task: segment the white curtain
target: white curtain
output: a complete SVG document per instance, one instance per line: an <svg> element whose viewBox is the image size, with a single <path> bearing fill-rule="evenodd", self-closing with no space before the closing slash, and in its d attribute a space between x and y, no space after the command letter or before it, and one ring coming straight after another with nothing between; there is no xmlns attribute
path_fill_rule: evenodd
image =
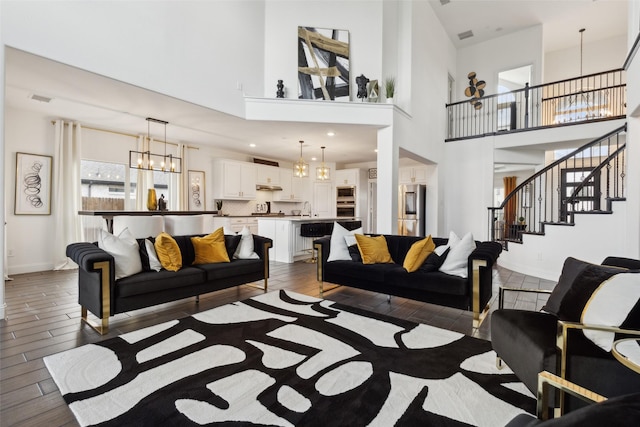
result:
<svg viewBox="0 0 640 427"><path fill-rule="evenodd" d="M138 169L137 172L136 201L136 210L147 210L147 196L148 190L154 188L153 177L153 172L145 169ZM137 138L138 151L145 152L150 150L152 140L148 140L146 137L141 135Z"/></svg>
<svg viewBox="0 0 640 427"><path fill-rule="evenodd" d="M55 127L52 191L52 213L54 220L54 270L70 269L78 267L66 255L66 248L68 244L81 241L83 237L81 223L78 212L82 208L81 201L80 170L80 153L82 129L78 123L66 123L61 120L56 120Z"/></svg>

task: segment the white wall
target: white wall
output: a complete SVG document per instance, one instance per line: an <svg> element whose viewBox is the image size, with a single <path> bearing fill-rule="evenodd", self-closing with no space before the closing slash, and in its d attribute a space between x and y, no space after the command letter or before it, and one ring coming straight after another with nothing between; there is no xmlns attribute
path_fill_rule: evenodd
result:
<svg viewBox="0 0 640 427"><path fill-rule="evenodd" d="M4 173L4 188L7 227L6 231L7 243L7 249L12 251L14 255L8 259L8 269L10 274L48 270L52 269L55 257L51 254L52 242L54 238L54 223L52 215L14 215L16 151L44 155L53 155L54 128L49 119L45 115L5 108L4 157L3 167Z"/></svg>
<svg viewBox="0 0 640 427"><path fill-rule="evenodd" d="M444 213L445 223L445 229L440 234L444 237L448 236L449 231L453 231L461 238L466 232L471 232L476 240L488 240L488 207L493 205L493 182L494 178L493 163L493 138L484 138L460 141L445 144L445 171L443 179L445 183L446 193L445 209Z"/></svg>
<svg viewBox="0 0 640 427"><path fill-rule="evenodd" d="M454 100L458 101L468 99L464 94L464 89L469 86L468 73L472 71L476 72L477 78L486 82L485 94L497 94L498 76L499 72L532 64L532 79L530 86L541 83L543 60L543 41L542 26L538 25L524 30L471 46L459 49L457 53L457 74L453 74L456 79L456 89Z"/></svg>
<svg viewBox="0 0 640 427"><path fill-rule="evenodd" d="M5 79L4 52L5 49L3 33L0 29L0 165L4 165L0 174L0 195L3 201L0 211L0 223L2 223L2 227L0 230L0 241L4 245L5 241L5 230L6 194L4 190L5 173L6 169L5 164L4 120L4 83ZM6 305L4 295L4 280L0 286L0 319L4 319L5 315L5 307ZM0 273L5 274L5 249L4 246L0 257ZM0 16L2 16L3 5L0 1Z"/></svg>
<svg viewBox="0 0 640 427"><path fill-rule="evenodd" d="M4 2L1 23L4 44L125 82L218 110L238 115L243 113L243 93L261 97L264 93L264 2L260 0L219 0L213 1L180 2L176 1L158 2L137 1L107 2L51 1ZM242 83L243 91L237 90L237 83Z"/></svg>
<svg viewBox="0 0 640 427"><path fill-rule="evenodd" d="M357 100L357 87L354 79L362 73L371 80L382 81L382 34L380 30L382 23L382 2L324 0L326 1L265 0L264 44L259 46L264 50L264 76L260 76L264 86L263 97L276 98L277 80L282 79L286 89L286 98L298 99L298 76L297 72L298 62L297 33L298 26L305 26L345 30L349 31L350 56L349 60L350 74L351 100Z"/></svg>
<svg viewBox="0 0 640 427"><path fill-rule="evenodd" d="M589 35L587 29L584 34L582 69L582 74L585 75L607 71L621 68L625 60L627 54L626 43L626 36L622 36L610 38L593 42L588 41ZM570 48L545 53L543 81L547 83L580 76L580 45L578 33L576 31L576 46Z"/></svg>
<svg viewBox="0 0 640 427"><path fill-rule="evenodd" d="M628 214L627 209L629 205L625 202L614 202L614 214L592 215L576 215L575 226L562 226L546 225L544 236L530 235L523 235L523 244L509 243L508 251L503 251L498 260L499 265L521 273L550 280L557 281L560 275L564 261L569 256L586 261L599 264L608 256L633 257L620 243L626 241Z"/></svg>

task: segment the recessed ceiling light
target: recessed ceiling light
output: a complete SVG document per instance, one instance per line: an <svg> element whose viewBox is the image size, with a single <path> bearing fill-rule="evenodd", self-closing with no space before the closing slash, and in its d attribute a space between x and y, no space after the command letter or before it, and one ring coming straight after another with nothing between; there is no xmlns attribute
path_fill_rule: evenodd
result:
<svg viewBox="0 0 640 427"><path fill-rule="evenodd" d="M327 136L333 137L334 135L335 137L335 132L331 131L329 131L328 133L327 131Z"/></svg>
<svg viewBox="0 0 640 427"><path fill-rule="evenodd" d="M318 159L316 157L312 157L311 159L312 161L316 161Z"/></svg>
<svg viewBox="0 0 640 427"><path fill-rule="evenodd" d="M256 144L252 143L250 143L249 146L253 148L257 147L256 146Z"/></svg>
<svg viewBox="0 0 640 427"><path fill-rule="evenodd" d="M374 152L377 153L378 151L377 147L375 150L374 148Z"/></svg>

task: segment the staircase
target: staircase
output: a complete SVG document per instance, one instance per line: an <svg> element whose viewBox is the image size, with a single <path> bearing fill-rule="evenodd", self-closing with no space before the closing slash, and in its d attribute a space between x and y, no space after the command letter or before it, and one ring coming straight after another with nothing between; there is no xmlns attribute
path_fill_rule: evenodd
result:
<svg viewBox="0 0 640 427"><path fill-rule="evenodd" d="M550 164L519 185L507 195L500 207L489 207L489 235L491 240L500 242L507 251L511 244L522 244L526 235L545 235L548 226L575 226L577 215L609 215L613 213L615 202L625 201L626 124L609 133L588 143Z"/></svg>

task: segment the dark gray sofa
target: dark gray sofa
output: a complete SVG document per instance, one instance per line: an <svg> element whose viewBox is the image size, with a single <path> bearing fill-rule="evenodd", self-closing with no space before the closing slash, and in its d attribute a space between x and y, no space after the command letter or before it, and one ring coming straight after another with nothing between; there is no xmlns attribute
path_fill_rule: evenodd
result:
<svg viewBox="0 0 640 427"><path fill-rule="evenodd" d="M83 242L67 245L66 255L79 265L78 283L79 291L78 297L82 310L82 320L102 334L108 333L108 318L116 314L203 294L264 279L264 289L266 293L269 274L269 261L268 250L272 245L271 239L253 234L254 250L260 259L233 259L228 263L191 265L196 256L190 236L174 236L182 254L183 266L178 272L164 270L158 271L144 271L115 281L115 265L114 258L95 243ZM87 318L87 309L100 319L100 323L96 324ZM225 241L228 251L231 244L232 236L225 236Z"/></svg>
<svg viewBox="0 0 640 427"><path fill-rule="evenodd" d="M409 273L402 267L405 257L412 244L422 239L423 237L390 235L384 235L394 264L374 264L368 265L355 261L327 261L330 251L330 237L325 237L314 241L314 247L318 252L317 279L320 283L320 294L324 289L324 282L352 287L470 311L474 313L474 326L478 326L482 321L492 295L492 268L502 250L502 246L496 242L476 242L476 248L469 257L467 278L450 275L439 271L426 272L422 270ZM448 238L432 238L436 246L447 244Z"/></svg>

